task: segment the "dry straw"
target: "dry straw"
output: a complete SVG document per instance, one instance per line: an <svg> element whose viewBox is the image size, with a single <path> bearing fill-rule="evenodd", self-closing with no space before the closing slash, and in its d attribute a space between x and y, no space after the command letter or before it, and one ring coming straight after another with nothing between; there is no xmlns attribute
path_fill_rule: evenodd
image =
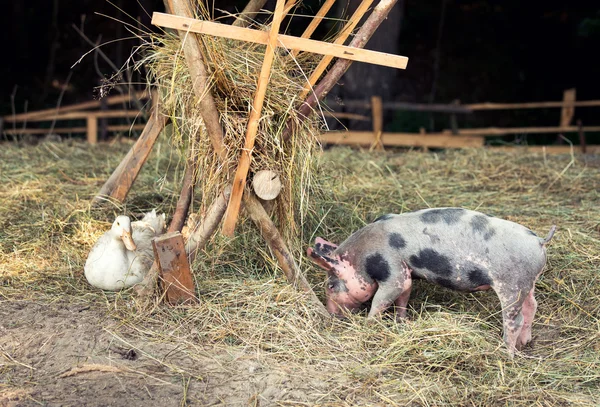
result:
<svg viewBox="0 0 600 407"><path fill-rule="evenodd" d="M159 90L161 110L172 119L173 129L170 139L174 144L188 150L186 154L195 156L198 166L198 190L202 203L201 211L210 204L225 185L230 184L243 148L249 113L254 97L265 50L263 45L205 35L199 36L204 53L204 63L210 75L211 91L215 98L223 129L226 159L222 161L215 155L201 119L179 36L172 33L166 33L153 36L145 52L146 56L139 63L148 69L151 86ZM294 58L287 50L280 49L275 56L252 157L249 177L261 170L271 170L278 173L283 185L282 191L277 200L275 217L277 224L296 256L301 256L300 234L303 215L309 208L313 164L320 124L318 118L299 120L295 109L299 102L296 98L306 82L306 78L319 60L319 56L304 52ZM282 137L286 124L291 121L296 124L290 137L286 140ZM208 12L200 7L197 18L208 19ZM267 28L259 25L255 29Z"/></svg>
<svg viewBox="0 0 600 407"><path fill-rule="evenodd" d="M260 255L238 255L249 247L265 250L259 236L249 232L231 241L213 241L195 267L194 274L201 302L193 307L156 307L151 314L137 314L130 293L101 293L87 285L81 271L86 255L96 238L108 228L113 215L124 209L89 211L90 200L130 145L106 146L100 149L77 143L45 143L35 147L6 146L0 152L0 217L3 221L0 236L0 293L3 301L29 298L38 301L64 301L107 310L122 328L112 330L117 343L153 343L182 353L185 357L176 360L157 358L170 371L197 380L205 379L207 358L228 365L223 355L239 355L239 363L252 359L266 371L291 372L312 390L303 393L311 405L381 405L595 406L600 396L600 251L599 162L590 158L561 156L524 155L475 150L434 153L408 152L368 153L339 147L318 155L322 170L314 175L323 191L303 225L304 247L316 234L337 242L380 214L418 209L429 206L462 206L521 222L543 236L554 222L560 228L548 249L548 266L537 285L538 314L533 327L534 343L512 361L506 355L501 337L500 305L494 293L460 294L422 282L414 283L408 322L399 324L388 316L370 323L360 314L343 321L324 321L315 314L302 294L292 289L272 264L265 267ZM127 201L127 212L137 213L155 207L171 213L178 194L180 171L171 162L174 153L166 137L147 163ZM302 266L321 298L323 274L305 261ZM136 345L140 354L156 357L142 345Z"/></svg>

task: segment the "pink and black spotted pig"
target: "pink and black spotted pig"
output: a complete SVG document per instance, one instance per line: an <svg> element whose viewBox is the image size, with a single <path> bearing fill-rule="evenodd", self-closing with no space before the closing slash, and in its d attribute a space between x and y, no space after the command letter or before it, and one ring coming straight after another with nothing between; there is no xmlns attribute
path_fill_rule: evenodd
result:
<svg viewBox="0 0 600 407"><path fill-rule="evenodd" d="M537 307L534 295L534 286L546 263L545 245L552 239L556 226L552 227L547 237L543 239L524 226L477 212L460 208L435 208L397 215L385 215L359 230L338 246L317 237L314 247L307 250L308 257L328 271L326 295L328 312L339 315L344 310L357 311L363 303L373 298L369 317L377 315L394 303L398 317L405 318L413 278L420 278L454 290L469 292L493 288L501 301L504 330L504 340L511 355L531 340L531 326Z"/></svg>

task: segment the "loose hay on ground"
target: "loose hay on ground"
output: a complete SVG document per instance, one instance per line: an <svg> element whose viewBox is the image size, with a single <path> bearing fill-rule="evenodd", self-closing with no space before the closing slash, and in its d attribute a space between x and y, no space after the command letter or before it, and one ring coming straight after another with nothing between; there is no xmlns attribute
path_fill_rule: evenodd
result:
<svg viewBox="0 0 600 407"><path fill-rule="evenodd" d="M419 209L428 206L464 206L520 222L543 235L554 222L560 229L548 249L548 266L537 285L538 314L533 326L534 343L512 362L506 356L501 339L500 304L493 293L459 294L426 284L415 284L409 321L399 325L389 317L368 323L361 314L344 321L322 321L310 307L304 296L288 286L274 264L266 266L257 253L239 256L235 253L252 248L269 253L255 230L242 231L233 241L221 242L217 235L193 269L201 300L197 306L172 308L160 305L148 314L138 314L129 292L106 294L90 289L81 272L89 248L121 208L108 211L91 210L88 203L130 145L92 147L75 142L22 148L6 143L0 153L0 181L5 188L0 191L0 294L3 302L26 298L52 302L59 299L104 307L121 325L114 338L130 338L180 349L193 362L183 366L165 359L166 368L199 380L210 373L203 370L201 357L221 352L257 358L264 367L289 371L309 384L317 378L324 384L310 399L310 403L418 405L561 405L596 406L600 396L600 358L599 209L600 170L577 160L561 175L572 159L568 156L523 155L474 150L433 153L409 152L367 153L341 147L322 153L317 176L322 190L302 224L305 248L317 234L337 242L381 214ZM151 156L125 205L140 213L155 206L171 214L176 201L182 169L173 163L173 151L165 147ZM298 258L321 297L323 274L307 261ZM9 364L2 369L18 368Z"/></svg>

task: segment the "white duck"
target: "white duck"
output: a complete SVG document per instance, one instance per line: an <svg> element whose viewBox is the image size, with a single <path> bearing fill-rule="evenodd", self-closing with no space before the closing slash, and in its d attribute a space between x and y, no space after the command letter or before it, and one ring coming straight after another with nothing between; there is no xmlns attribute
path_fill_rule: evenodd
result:
<svg viewBox="0 0 600 407"><path fill-rule="evenodd" d="M154 255L151 240L155 237L163 233L165 225L165 214L157 215L155 209L145 215L141 221L131 222L130 218L122 215L117 217L110 230L103 234L91 249L84 267L85 277L91 285L106 290L117 290L129 287L141 282L153 263Z"/></svg>

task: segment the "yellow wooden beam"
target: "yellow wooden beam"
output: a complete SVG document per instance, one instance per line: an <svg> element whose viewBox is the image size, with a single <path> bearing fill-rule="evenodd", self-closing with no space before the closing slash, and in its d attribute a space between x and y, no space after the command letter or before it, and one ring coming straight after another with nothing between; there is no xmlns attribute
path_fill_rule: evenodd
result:
<svg viewBox="0 0 600 407"><path fill-rule="evenodd" d="M279 46L292 50L306 51L323 55L331 55L339 58L385 66L400 69L405 69L408 62L408 57L351 47L325 42L279 34L277 38ZM264 44L268 43L269 36L268 32L205 21L162 13L153 12L152 24L163 27L238 40Z"/></svg>

